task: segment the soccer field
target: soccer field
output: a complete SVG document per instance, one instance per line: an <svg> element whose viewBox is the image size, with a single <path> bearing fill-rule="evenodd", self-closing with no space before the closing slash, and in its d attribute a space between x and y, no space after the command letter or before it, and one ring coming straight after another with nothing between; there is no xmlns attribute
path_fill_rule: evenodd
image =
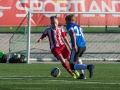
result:
<svg viewBox="0 0 120 90"><path fill-rule="evenodd" d="M46 63L28 64L0 64L1 68L0 69L0 90L120 90L120 71L119 66L120 68L119 62L117 63L105 63L107 62L99 63L94 63L95 65L94 75L92 78L88 78L88 74L89 74L87 70L85 70L85 74L87 78L86 80L79 80L71 78L71 77L62 66L60 63L54 63L54 62L50 64ZM53 67L59 67L61 70L61 74L60 76L55 78L50 75L50 69ZM86 63L89 64L89 62Z"/></svg>

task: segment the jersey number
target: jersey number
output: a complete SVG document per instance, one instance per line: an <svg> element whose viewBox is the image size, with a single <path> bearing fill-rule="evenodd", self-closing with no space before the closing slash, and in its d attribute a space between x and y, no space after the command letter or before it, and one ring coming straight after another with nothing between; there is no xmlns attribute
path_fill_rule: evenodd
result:
<svg viewBox="0 0 120 90"><path fill-rule="evenodd" d="M75 26L74 29L76 32L75 31L76 36L81 36L81 34L83 38L84 38L82 30L82 28Z"/></svg>

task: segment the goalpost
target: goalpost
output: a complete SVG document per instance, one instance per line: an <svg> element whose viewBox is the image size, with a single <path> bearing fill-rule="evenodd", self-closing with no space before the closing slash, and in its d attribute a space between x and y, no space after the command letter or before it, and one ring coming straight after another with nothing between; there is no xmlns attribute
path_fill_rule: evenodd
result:
<svg viewBox="0 0 120 90"><path fill-rule="evenodd" d="M85 15L90 14L111 14L120 15L120 13L118 12L30 12L29 10L28 15L28 27L27 40L27 63L31 63L29 62L30 58L30 36L31 34L30 35L31 27L31 14L87 14Z"/></svg>
<svg viewBox="0 0 120 90"><path fill-rule="evenodd" d="M32 24L33 23L31 18L33 18L32 15L35 14L43 14L52 15L65 14L63 15L69 14L73 14L81 16L87 16L83 19L84 18L80 18L81 21L80 22L84 23L84 21L88 22L92 22L89 20L85 18L93 15L98 16L106 15L105 16L105 17L110 15L114 15L114 16L119 18L118 22L120 22L120 13L118 12L80 12L33 12L29 11L27 15L29 17L25 17L21 23L18 27L16 31L11 38L9 43L10 43L9 47L10 51L9 49L10 54L15 54L13 53L20 54L24 54L26 57L27 63L30 63L31 60L40 60L44 61L45 60L49 60L51 61L56 60L52 54L51 53L49 47L49 43L48 39L45 38L42 42L43 43L39 44L37 43L37 39L39 39L41 33L33 33L31 32L35 30L38 31L42 30L42 31L46 29L46 26L45 28L37 26L33 27ZM84 32L85 40L87 43L87 47L86 51L83 55L82 59L85 60L116 60L120 59L120 47L119 49L120 43L120 36L119 31L120 33L120 29L119 25L117 26L112 26L108 25L107 28L108 29L106 33L106 27L105 25L103 26L92 25L88 23L87 22L86 26L82 24L80 25L83 29ZM94 23L100 23L99 20L103 21L100 19L96 20L96 18L95 17ZM110 20L110 22L113 20L109 17L106 19L111 19L107 21L109 22ZM92 33L91 34L91 30L94 31L94 33ZM49 24L51 23L47 22L48 25L51 25ZM110 31L112 33L107 33ZM69 40L69 36L67 34L68 38ZM94 19L94 17L91 18ZM89 32L89 33L86 32L90 31ZM96 32L97 30L97 33L95 33ZM105 23L107 23L106 21ZM115 23L114 21L113 23Z"/></svg>

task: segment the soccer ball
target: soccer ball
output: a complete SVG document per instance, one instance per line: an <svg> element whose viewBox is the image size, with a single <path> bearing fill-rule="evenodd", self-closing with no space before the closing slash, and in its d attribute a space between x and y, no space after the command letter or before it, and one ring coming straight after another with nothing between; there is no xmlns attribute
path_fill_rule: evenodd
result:
<svg viewBox="0 0 120 90"><path fill-rule="evenodd" d="M53 67L55 68L52 68L50 72L53 77L57 77L60 76L61 71L60 70L58 67Z"/></svg>

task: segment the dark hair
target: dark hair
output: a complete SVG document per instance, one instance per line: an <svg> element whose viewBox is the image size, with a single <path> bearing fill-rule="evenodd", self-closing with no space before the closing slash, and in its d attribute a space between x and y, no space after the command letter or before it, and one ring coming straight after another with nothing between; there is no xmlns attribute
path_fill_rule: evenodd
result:
<svg viewBox="0 0 120 90"><path fill-rule="evenodd" d="M57 19L57 16L52 16L51 15L50 20Z"/></svg>

